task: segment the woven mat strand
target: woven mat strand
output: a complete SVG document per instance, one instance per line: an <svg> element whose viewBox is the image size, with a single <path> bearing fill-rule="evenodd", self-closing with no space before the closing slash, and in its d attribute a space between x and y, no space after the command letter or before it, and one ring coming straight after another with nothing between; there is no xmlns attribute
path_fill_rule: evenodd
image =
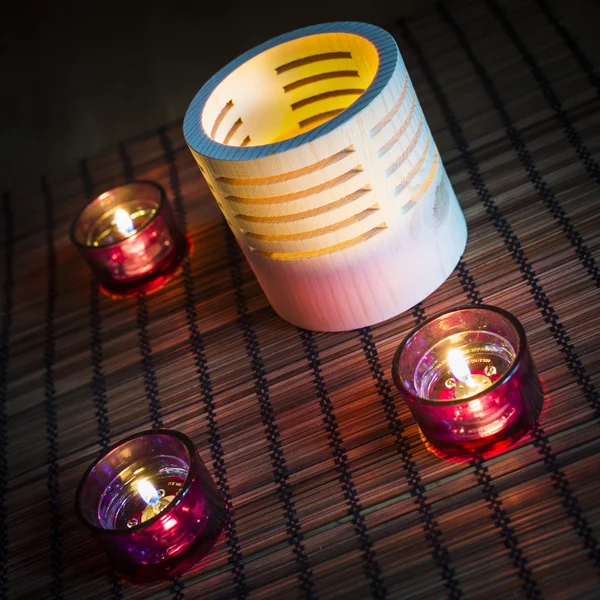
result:
<svg viewBox="0 0 600 600"><path fill-rule="evenodd" d="M600 81L597 61L582 53L579 31L567 29L558 16L569 9L526 0L491 4L459 0L393 29L470 228L467 250L455 273L430 297L405 314L380 325L340 334L315 334L290 327L273 313L222 219L183 140L180 123L82 162L77 171L3 195L1 224L0 421L0 598L128 599L323 598L597 598L600 564L600 408L599 289L600 233L597 200L600 190ZM541 426L504 455L486 461L444 462L427 449L411 416L390 382L392 353L410 328L431 313L468 301L493 303L514 312L525 326L547 393ZM73 508L74 490L85 468L104 446L130 433L159 425L179 429L192 438L227 501L231 518L218 546L204 562L177 581L148 587L125 585L113 575L104 556L76 521ZM69 223L86 199L134 177L155 180L165 187L195 246L177 279L148 297L115 302L101 295L68 237Z"/></svg>

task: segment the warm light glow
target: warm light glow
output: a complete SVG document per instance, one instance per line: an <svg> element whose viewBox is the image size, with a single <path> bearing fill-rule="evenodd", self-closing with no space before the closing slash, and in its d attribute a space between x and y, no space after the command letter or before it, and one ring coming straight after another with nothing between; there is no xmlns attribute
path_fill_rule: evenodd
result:
<svg viewBox="0 0 600 600"><path fill-rule="evenodd" d="M480 400L474 400L469 403L469 408L473 414L478 414L482 413L483 409L483 406Z"/></svg>
<svg viewBox="0 0 600 600"><path fill-rule="evenodd" d="M177 521L175 518L171 517L166 517L168 518L164 520L163 525L163 526L165 530L169 530L176 526L177 525Z"/></svg>
<svg viewBox="0 0 600 600"><path fill-rule="evenodd" d="M146 479L140 479L137 483L137 488L139 493L141 497L148 505L152 506L160 502L161 497L157 489Z"/></svg>
<svg viewBox="0 0 600 600"><path fill-rule="evenodd" d="M473 379L467 362L464 355L460 349L453 348L448 352L447 361L453 376L458 380L472 387Z"/></svg>
<svg viewBox="0 0 600 600"><path fill-rule="evenodd" d="M134 225L132 220L127 212L123 208L118 208L115 213L115 223L121 234L125 236L131 234L134 229Z"/></svg>
<svg viewBox="0 0 600 600"><path fill-rule="evenodd" d="M455 389L455 399L466 398L477 394L492 385L492 380L485 375L479 374L472 374L467 361L462 351L458 349L451 349L448 353L447 358L447 362L454 377L458 382ZM478 414L482 409L480 401L474 401L470 407L472 411Z"/></svg>
<svg viewBox="0 0 600 600"><path fill-rule="evenodd" d="M379 65L379 54L376 46L361 35L338 32L328 32L299 37L267 49L241 65L216 86L208 98L201 113L202 126L213 140L229 146L255 146L288 139L312 129L336 116L360 98L376 76ZM329 55L330 60L318 60Z"/></svg>

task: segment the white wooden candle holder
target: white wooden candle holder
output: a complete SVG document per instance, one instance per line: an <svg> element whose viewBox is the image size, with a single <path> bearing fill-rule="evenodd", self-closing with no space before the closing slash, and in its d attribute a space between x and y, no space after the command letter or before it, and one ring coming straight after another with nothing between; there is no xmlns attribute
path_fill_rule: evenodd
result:
<svg viewBox="0 0 600 600"><path fill-rule="evenodd" d="M386 320L415 305L442 284L458 262L466 244L466 224L394 39L387 32L372 25L342 22L309 27L275 38L243 54L210 79L192 101L184 121L185 138L226 219L275 311L284 319L300 327L321 331L349 330Z"/></svg>

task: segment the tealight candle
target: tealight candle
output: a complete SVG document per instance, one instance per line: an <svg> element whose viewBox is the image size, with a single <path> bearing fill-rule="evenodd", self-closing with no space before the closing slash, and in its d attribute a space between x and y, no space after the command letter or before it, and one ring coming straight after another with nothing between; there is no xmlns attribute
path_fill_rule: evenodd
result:
<svg viewBox="0 0 600 600"><path fill-rule="evenodd" d="M543 405L543 389L529 351L523 327L515 317L507 311L487 305L474 305L457 308L431 317L411 332L397 350L392 367L393 379L425 436L434 446L451 455L487 454L503 448L515 441L534 425Z"/></svg>
<svg viewBox="0 0 600 600"><path fill-rule="evenodd" d="M187 242L174 218L163 188L154 183L141 181L118 187L103 193L86 206L74 220L71 230L71 239L88 263L105 291L112 296L127 296L152 289L167 281L176 271L187 251Z"/></svg>
<svg viewBox="0 0 600 600"><path fill-rule="evenodd" d="M220 535L225 517L223 501L208 472L199 458L191 440L180 433L168 429L143 432L129 437L106 452L88 469L79 486L76 498L76 510L79 517L108 555L117 571L127 580L140 582L173 578L182 573L208 553Z"/></svg>

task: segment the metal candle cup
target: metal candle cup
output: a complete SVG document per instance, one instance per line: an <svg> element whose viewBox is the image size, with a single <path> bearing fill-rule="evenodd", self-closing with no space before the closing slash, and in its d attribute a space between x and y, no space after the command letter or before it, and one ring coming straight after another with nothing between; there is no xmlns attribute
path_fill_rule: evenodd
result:
<svg viewBox="0 0 600 600"><path fill-rule="evenodd" d="M88 263L104 290L111 296L129 296L153 289L164 283L175 273L188 249L187 241L175 220L163 188L155 183L139 181L112 189L101 194L83 209L73 222L71 229L71 239Z"/></svg>
<svg viewBox="0 0 600 600"><path fill-rule="evenodd" d="M534 426L543 405L543 393L542 386L530 353L523 327L513 315L503 309L486 305L474 305L461 307L433 316L410 332L395 354L392 366L393 378L402 396L407 403L424 436L437 448L450 455L487 455L507 447Z"/></svg>
<svg viewBox="0 0 600 600"><path fill-rule="evenodd" d="M179 432L168 430L155 430L140 433L127 438L110 449L91 465L80 482L77 492L75 506L78 516L110 558L115 568L127 581L141 582L169 579L178 576L206 555L218 539L225 521L225 513L222 498L189 438Z"/></svg>

